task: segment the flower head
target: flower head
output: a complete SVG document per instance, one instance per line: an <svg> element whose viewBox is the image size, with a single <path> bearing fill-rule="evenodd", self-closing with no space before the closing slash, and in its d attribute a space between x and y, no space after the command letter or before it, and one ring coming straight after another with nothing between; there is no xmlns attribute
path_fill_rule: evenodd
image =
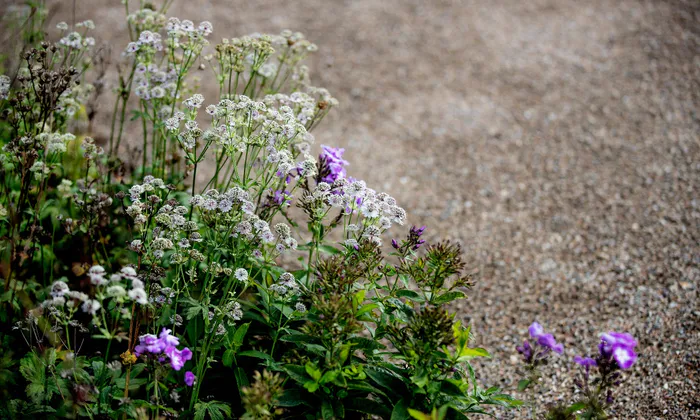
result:
<svg viewBox="0 0 700 420"><path fill-rule="evenodd" d="M196 380L196 376L190 371L185 372L185 376L184 380L186 385L190 387L194 384Z"/></svg>
<svg viewBox="0 0 700 420"><path fill-rule="evenodd" d="M347 173L344 167L350 163L341 158L345 150L342 148L335 148L323 145L322 148L322 152L319 156L319 160L328 168L327 172L320 175L323 175L320 180L324 182L331 183L340 178L346 178Z"/></svg>
<svg viewBox="0 0 700 420"><path fill-rule="evenodd" d="M531 337L537 340L537 344L545 348L560 354L563 352L563 344L557 343L552 334L545 333L543 328L538 322L533 322L529 328L529 332Z"/></svg>
<svg viewBox="0 0 700 420"><path fill-rule="evenodd" d="M613 358L621 369L629 369L635 362L637 358L637 355L634 350L637 345L637 341L630 334L626 333L609 332L601 335L601 342L599 346L599 350L602 357L607 358Z"/></svg>

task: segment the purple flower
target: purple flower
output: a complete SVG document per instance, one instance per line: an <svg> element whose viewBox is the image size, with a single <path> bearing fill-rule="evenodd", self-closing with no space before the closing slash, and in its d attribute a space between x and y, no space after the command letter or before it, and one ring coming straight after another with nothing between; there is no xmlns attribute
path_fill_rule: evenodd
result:
<svg viewBox="0 0 700 420"><path fill-rule="evenodd" d="M539 323L535 322L533 322L529 328L528 330L531 337L535 338L544 333L544 329L543 328Z"/></svg>
<svg viewBox="0 0 700 420"><path fill-rule="evenodd" d="M398 249L399 247L398 242L394 239L392 239L391 244L393 248Z"/></svg>
<svg viewBox="0 0 700 420"><path fill-rule="evenodd" d="M557 343L552 334L545 333L543 328L538 322L533 322L529 328L529 332L531 337L536 340L539 345L560 354L563 352L563 344Z"/></svg>
<svg viewBox="0 0 700 420"><path fill-rule="evenodd" d="M184 380L186 385L190 387L193 386L194 383L196 379L196 377L191 371L187 371L185 374Z"/></svg>
<svg viewBox="0 0 700 420"><path fill-rule="evenodd" d="M532 353L532 348L527 340L524 340L523 345L521 346L517 346L516 349L520 354L522 354L526 362L530 362L532 358L533 352Z"/></svg>
<svg viewBox="0 0 700 420"><path fill-rule="evenodd" d="M175 347L175 346L179 345L179 339L176 337L170 334L172 330L164 328L159 336L160 340L164 349L169 347L171 346Z"/></svg>
<svg viewBox="0 0 700 420"><path fill-rule="evenodd" d="M599 349L602 357L608 358L612 357L621 369L629 369L635 362L637 358L637 355L634 350L637 345L637 341L630 334L624 333L611 332L602 334Z"/></svg>
<svg viewBox="0 0 700 420"><path fill-rule="evenodd" d="M187 348L180 350L174 347L169 347L171 348L166 349L166 355L170 358L170 362L171 366L174 370L178 371L184 366L185 362L192 358L192 352Z"/></svg>
<svg viewBox="0 0 700 420"><path fill-rule="evenodd" d="M276 190L273 194L272 202L275 204L280 205L291 200L292 196L290 195L289 191L285 190Z"/></svg>
<svg viewBox="0 0 700 420"><path fill-rule="evenodd" d="M597 366L597 363L594 358L578 356L578 355L574 357L574 362L586 368L587 369Z"/></svg>
<svg viewBox="0 0 700 420"><path fill-rule="evenodd" d="M322 146L322 152L319 156L319 160L324 161L330 172L321 179L322 182L332 183L340 178L346 178L347 173L344 167L350 163L341 158L345 150L342 148L335 148L323 145Z"/></svg>
<svg viewBox="0 0 700 420"><path fill-rule="evenodd" d="M180 370L184 365L186 361L192 359L192 352L187 348L178 351L179 339L175 336L171 335L171 330L164 328L158 338L152 334L146 334L139 337L139 345L135 346L134 352L137 357L146 354L150 354L156 357L159 362L164 363L166 359L165 355L169 359L171 366L174 370Z"/></svg>
<svg viewBox="0 0 700 420"><path fill-rule="evenodd" d="M150 353L155 354L162 353L165 347L163 344L163 342L154 335L150 334L146 334L139 337L140 344L134 347L134 354L138 357L142 354L146 353Z"/></svg>
<svg viewBox="0 0 700 420"><path fill-rule="evenodd" d="M563 350L563 344L557 343L552 334L543 334L537 337L538 344L542 346L550 349L558 354L562 354Z"/></svg>

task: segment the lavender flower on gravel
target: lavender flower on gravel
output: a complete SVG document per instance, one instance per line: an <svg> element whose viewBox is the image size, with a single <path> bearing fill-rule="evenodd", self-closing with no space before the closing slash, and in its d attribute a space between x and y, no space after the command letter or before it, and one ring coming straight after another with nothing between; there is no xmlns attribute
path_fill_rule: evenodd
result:
<svg viewBox="0 0 700 420"><path fill-rule="evenodd" d="M545 333L543 328L538 322L534 322L529 328L530 336L534 339L536 339L538 344L543 347L553 351L559 354L563 353L563 344L557 343L552 334Z"/></svg>
<svg viewBox="0 0 700 420"><path fill-rule="evenodd" d="M615 360L620 368L624 370L629 369L635 362L637 358L637 355L634 350L637 345L637 341L630 334L626 333L608 332L601 336L601 342L599 346L599 350L602 357L609 359L611 357Z"/></svg>

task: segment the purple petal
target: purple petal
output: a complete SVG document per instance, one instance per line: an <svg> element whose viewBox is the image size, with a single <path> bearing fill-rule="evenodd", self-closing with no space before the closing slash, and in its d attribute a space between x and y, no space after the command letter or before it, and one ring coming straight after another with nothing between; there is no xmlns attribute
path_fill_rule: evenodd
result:
<svg viewBox="0 0 700 420"><path fill-rule="evenodd" d="M574 362L582 366L587 367L592 367L597 366L597 362L593 359L589 357L585 357L579 356L578 355L574 357Z"/></svg>
<svg viewBox="0 0 700 420"><path fill-rule="evenodd" d="M616 346L613 350L613 356L615 360L619 366L622 370L628 369L636 362L637 356L635 352L629 348L624 346Z"/></svg>
<svg viewBox="0 0 700 420"><path fill-rule="evenodd" d="M186 385L190 387L193 386L194 383L196 379L196 377L191 371L187 371L185 374L185 376L184 380Z"/></svg>
<svg viewBox="0 0 700 420"><path fill-rule="evenodd" d="M529 333L532 338L536 338L543 334L544 334L544 330L542 326L538 323L537 322L533 322L529 328Z"/></svg>

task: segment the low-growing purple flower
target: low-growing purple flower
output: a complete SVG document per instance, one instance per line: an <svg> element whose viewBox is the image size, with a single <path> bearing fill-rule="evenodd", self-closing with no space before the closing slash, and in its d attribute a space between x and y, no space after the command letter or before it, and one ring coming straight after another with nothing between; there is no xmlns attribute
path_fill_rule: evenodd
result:
<svg viewBox="0 0 700 420"><path fill-rule="evenodd" d="M557 343L552 334L543 334L539 336L538 335L537 340L538 344L551 350L561 355L563 351L563 344Z"/></svg>
<svg viewBox="0 0 700 420"><path fill-rule="evenodd" d="M524 358L527 363L531 362L533 354L532 348L527 340L524 340L523 345L521 346L517 346L516 349L518 353L522 354Z"/></svg>
<svg viewBox="0 0 700 420"><path fill-rule="evenodd" d="M539 345L560 354L563 352L563 344L557 343L552 334L545 333L543 328L538 322L533 322L529 328L529 332L531 337L536 340Z"/></svg>
<svg viewBox="0 0 700 420"><path fill-rule="evenodd" d="M631 334L625 333L609 332L601 335L601 341L599 348L602 357L608 358L612 357L621 369L629 369L635 362L637 358L637 355L633 349L637 346L637 342Z"/></svg>
<svg viewBox="0 0 700 420"><path fill-rule="evenodd" d="M583 357L578 355L574 357L574 362L588 369L592 367L598 366L597 365L597 363L595 359L588 357Z"/></svg>
<svg viewBox="0 0 700 420"><path fill-rule="evenodd" d="M192 387L196 380L196 375L194 375L191 371L187 371L185 374L184 381L187 386Z"/></svg>

